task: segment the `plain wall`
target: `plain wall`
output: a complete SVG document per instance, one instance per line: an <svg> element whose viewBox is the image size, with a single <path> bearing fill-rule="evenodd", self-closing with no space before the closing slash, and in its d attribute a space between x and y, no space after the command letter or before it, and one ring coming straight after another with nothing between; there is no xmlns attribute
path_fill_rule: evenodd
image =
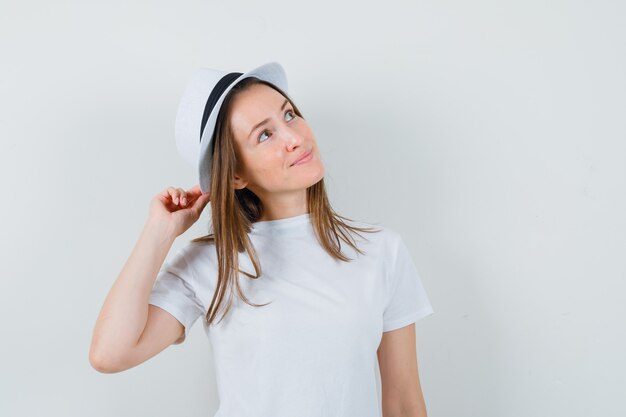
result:
<svg viewBox="0 0 626 417"><path fill-rule="evenodd" d="M177 102L190 75L200 66L242 72L270 61L279 61L287 71L290 93L312 127L323 155L331 204L341 215L397 229L408 244L436 313L416 324L419 371L429 416L500 417L623 416L626 381L625 277L626 214L626 5L617 1L492 1L270 2L3 1L0 5L0 179L3 277L0 281L0 416L212 416L218 404L210 345L198 320L188 339L135 368L119 374L100 374L89 366L88 353L94 323L106 294L130 253L147 217L151 196L170 185L188 188L197 183L196 172L177 155L173 133ZM173 249L206 232L211 213L207 208L193 228L178 238Z"/></svg>

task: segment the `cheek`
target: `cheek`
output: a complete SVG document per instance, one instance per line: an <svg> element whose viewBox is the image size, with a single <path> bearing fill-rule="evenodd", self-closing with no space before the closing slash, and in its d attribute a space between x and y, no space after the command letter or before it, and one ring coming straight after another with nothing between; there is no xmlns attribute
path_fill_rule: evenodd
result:
<svg viewBox="0 0 626 417"><path fill-rule="evenodd" d="M270 189L272 184L283 180L287 172L283 166L284 160L282 154L278 153L272 153L268 155L259 154L255 157L252 157L250 165L250 176L253 181L254 182L262 186L267 185Z"/></svg>

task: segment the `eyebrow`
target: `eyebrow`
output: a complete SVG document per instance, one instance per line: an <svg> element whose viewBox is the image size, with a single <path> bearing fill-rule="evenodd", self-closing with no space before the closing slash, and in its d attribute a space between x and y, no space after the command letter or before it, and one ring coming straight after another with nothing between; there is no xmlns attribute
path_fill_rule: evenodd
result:
<svg viewBox="0 0 626 417"><path fill-rule="evenodd" d="M255 130L266 123L271 119L267 118L266 118L254 126L253 127L250 132L248 138L250 137ZM282 110L289 102L288 98L287 100L286 98L280 109Z"/></svg>

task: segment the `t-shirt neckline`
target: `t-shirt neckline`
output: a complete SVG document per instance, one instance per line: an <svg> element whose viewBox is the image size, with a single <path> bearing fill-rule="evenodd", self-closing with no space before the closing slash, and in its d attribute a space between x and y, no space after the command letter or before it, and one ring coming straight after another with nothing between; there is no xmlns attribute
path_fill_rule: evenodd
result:
<svg viewBox="0 0 626 417"><path fill-rule="evenodd" d="M253 222L251 226L251 232L281 231L285 231L298 229L305 225L310 224L310 213L305 213L300 215L279 219Z"/></svg>

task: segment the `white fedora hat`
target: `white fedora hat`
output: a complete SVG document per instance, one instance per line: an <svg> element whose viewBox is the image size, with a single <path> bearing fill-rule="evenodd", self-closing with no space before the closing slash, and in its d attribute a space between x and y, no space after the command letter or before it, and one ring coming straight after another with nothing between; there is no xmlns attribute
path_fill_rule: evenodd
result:
<svg viewBox="0 0 626 417"><path fill-rule="evenodd" d="M199 184L202 192L208 192L210 187L210 174L213 148L212 144L217 117L224 99L234 85L245 78L255 77L275 85L287 95L288 87L286 74L282 66L277 62L270 62L244 73L238 72L229 72L217 69L201 68L195 72L188 83L180 101L175 122L175 137L177 149L185 161L198 169L199 177Z"/></svg>

